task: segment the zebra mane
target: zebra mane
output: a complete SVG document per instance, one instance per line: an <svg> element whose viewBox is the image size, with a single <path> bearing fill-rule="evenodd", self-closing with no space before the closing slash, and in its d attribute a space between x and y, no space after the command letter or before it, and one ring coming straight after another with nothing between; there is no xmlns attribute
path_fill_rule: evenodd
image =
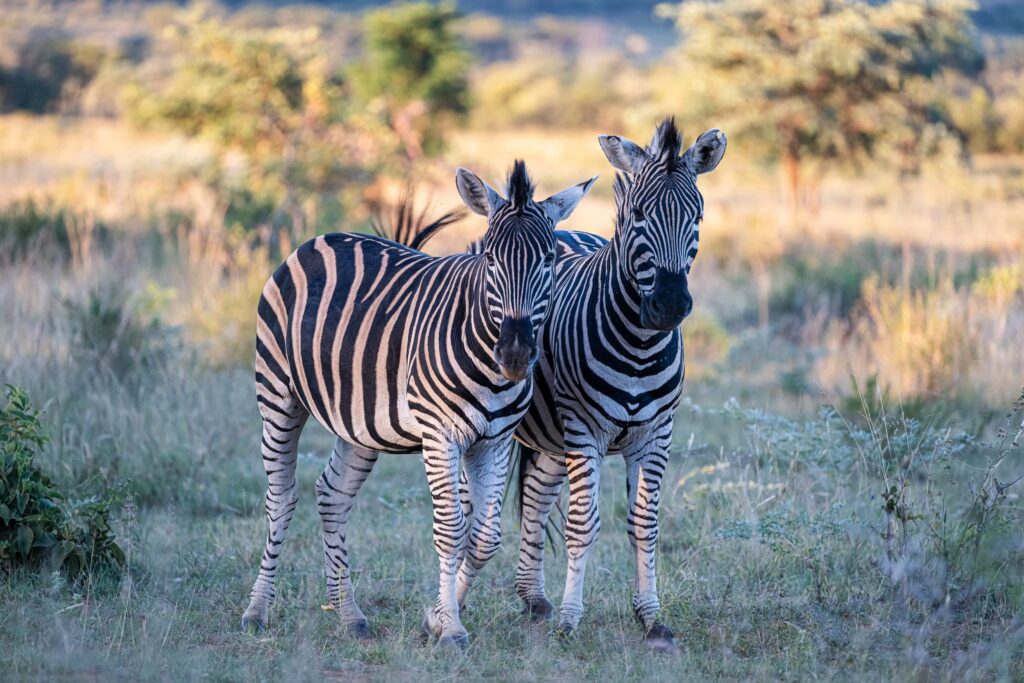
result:
<svg viewBox="0 0 1024 683"><path fill-rule="evenodd" d="M455 210L447 212L432 222L427 222L427 208L417 212L414 206L413 191L412 186L407 186L398 202L390 205L382 205L378 203L371 207L370 227L376 235L414 249L419 250L442 229L464 218L466 213L464 210Z"/></svg>
<svg viewBox="0 0 1024 683"><path fill-rule="evenodd" d="M671 173L675 171L681 162L680 153L682 142L682 135L676 125L674 117L667 117L659 125L647 149L648 154L653 158L665 163L667 172Z"/></svg>
<svg viewBox="0 0 1024 683"><path fill-rule="evenodd" d="M532 199L535 186L528 172L524 161L517 159L508 175L506 187L506 193L509 202L517 211L521 212Z"/></svg>

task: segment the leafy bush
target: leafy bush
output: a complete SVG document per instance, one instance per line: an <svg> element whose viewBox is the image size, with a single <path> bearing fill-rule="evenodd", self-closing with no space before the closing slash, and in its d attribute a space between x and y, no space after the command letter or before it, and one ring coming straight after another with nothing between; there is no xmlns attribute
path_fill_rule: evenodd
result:
<svg viewBox="0 0 1024 683"><path fill-rule="evenodd" d="M95 497L80 501L70 501L32 461L47 439L42 433L37 411L33 409L28 397L23 390L7 384L6 402L0 413L0 564L7 569L19 564L42 565L62 570L73 580L88 572L108 572L117 574L124 563L124 554L116 542L109 521L110 509L108 500Z"/></svg>
<svg viewBox="0 0 1024 683"><path fill-rule="evenodd" d="M798 202L802 183L816 183L822 169L882 158L904 170L916 170L922 158L949 150L950 127L930 105L938 75L948 70L974 78L985 63L977 47L966 3L950 1L928 3L801 0L789 3L783 13L771 0L729 0L725 2L691 2L661 5L658 12L674 21L686 38L679 47L682 71L700 76L680 81L672 71L673 87L665 87L666 105L700 119L714 118L721 126L769 159L781 163L791 201ZM802 167L808 162L818 166L813 178Z"/></svg>

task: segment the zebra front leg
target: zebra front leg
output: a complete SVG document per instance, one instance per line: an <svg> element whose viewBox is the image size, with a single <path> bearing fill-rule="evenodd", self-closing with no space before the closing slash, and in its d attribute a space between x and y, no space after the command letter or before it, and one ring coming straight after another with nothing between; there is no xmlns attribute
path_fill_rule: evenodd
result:
<svg viewBox="0 0 1024 683"><path fill-rule="evenodd" d="M521 529L516 576L516 591L525 604L524 612L534 621L546 620L553 617L554 609L546 595L543 564L546 530L551 509L557 500L566 475L564 459L520 446L519 465L519 491L521 515Z"/></svg>
<svg viewBox="0 0 1024 683"><path fill-rule="evenodd" d="M463 459L464 465L462 482L464 510L468 512L469 527L468 544L458 573L456 595L460 610L465 603L467 592L481 569L497 552L500 546L500 518L505 485L508 469L511 443L510 438L497 444L484 444L467 452Z"/></svg>
<svg viewBox="0 0 1024 683"><path fill-rule="evenodd" d="M574 448L566 452L566 464L569 483L569 501L565 536L568 567L563 599L559 612L559 630L564 633L570 633L578 627L583 615L582 593L587 560L598 538L601 526L598 508L598 494L602 456L596 448Z"/></svg>
<svg viewBox="0 0 1024 683"><path fill-rule="evenodd" d="M635 616L644 629L646 646L659 651L672 651L675 647L675 638L672 630L657 620L660 609L656 579L656 549L658 534L658 514L661 482L668 458L668 451L671 441L671 422L667 430L660 433L646 446L647 453L635 458L626 457L628 510L627 519L627 529L635 561L635 588L632 604Z"/></svg>
<svg viewBox="0 0 1024 683"><path fill-rule="evenodd" d="M274 583L277 565L283 542L294 512L297 496L295 477L298 440L308 414L295 399L274 407L261 403L263 418L262 447L263 464L268 478L268 488L265 499L265 506L268 523L268 533L259 572L250 594L250 602L242 617L242 628L249 630L263 630L268 626L270 610L276 595Z"/></svg>
<svg viewBox="0 0 1024 683"><path fill-rule="evenodd" d="M360 448L338 439L330 461L316 483L318 509L322 524L328 604L339 612L348 632L360 639L367 639L370 634L367 620L357 604L350 574L347 545L347 526L359 489L372 470L378 456L376 451Z"/></svg>
<svg viewBox="0 0 1024 683"><path fill-rule="evenodd" d="M423 455L433 508L433 536L440 567L438 598L433 610L427 609L423 625L425 631L439 637L439 644L463 647L468 644L468 634L460 622L456 585L456 575L463 556L467 538L467 523L459 493L459 467L461 456L461 450L443 441L425 439Z"/></svg>

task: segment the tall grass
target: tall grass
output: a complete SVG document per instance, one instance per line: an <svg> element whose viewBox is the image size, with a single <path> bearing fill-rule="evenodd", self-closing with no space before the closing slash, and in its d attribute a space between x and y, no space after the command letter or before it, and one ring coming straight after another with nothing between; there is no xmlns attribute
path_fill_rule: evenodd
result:
<svg viewBox="0 0 1024 683"><path fill-rule="evenodd" d="M881 285L877 278L866 279L850 321L832 321L825 332L828 354L816 364L817 377L829 388L844 387L847 391L850 377L864 381L874 376L897 396L942 397L958 393L995 403L1013 396L1024 373L1024 353L1018 341L1024 333L1024 285L1019 264L992 268L973 283L957 286L946 277L936 287L915 290L905 287Z"/></svg>

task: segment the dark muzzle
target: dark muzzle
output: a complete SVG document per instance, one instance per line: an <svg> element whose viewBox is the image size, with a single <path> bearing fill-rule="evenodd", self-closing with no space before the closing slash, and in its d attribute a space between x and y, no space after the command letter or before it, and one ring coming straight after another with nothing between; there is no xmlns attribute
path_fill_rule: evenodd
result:
<svg viewBox="0 0 1024 683"><path fill-rule="evenodd" d="M655 272L654 286L649 294L643 297L641 304L641 323L645 328L657 330L671 330L679 326L684 318L691 314L693 302L688 289L688 281L685 271L673 273L659 267Z"/></svg>
<svg viewBox="0 0 1024 683"><path fill-rule="evenodd" d="M494 348L494 359L499 366L503 375L509 380L518 381L525 379L531 370L538 354L533 325L529 318L514 318L506 317L502 322L497 343Z"/></svg>

